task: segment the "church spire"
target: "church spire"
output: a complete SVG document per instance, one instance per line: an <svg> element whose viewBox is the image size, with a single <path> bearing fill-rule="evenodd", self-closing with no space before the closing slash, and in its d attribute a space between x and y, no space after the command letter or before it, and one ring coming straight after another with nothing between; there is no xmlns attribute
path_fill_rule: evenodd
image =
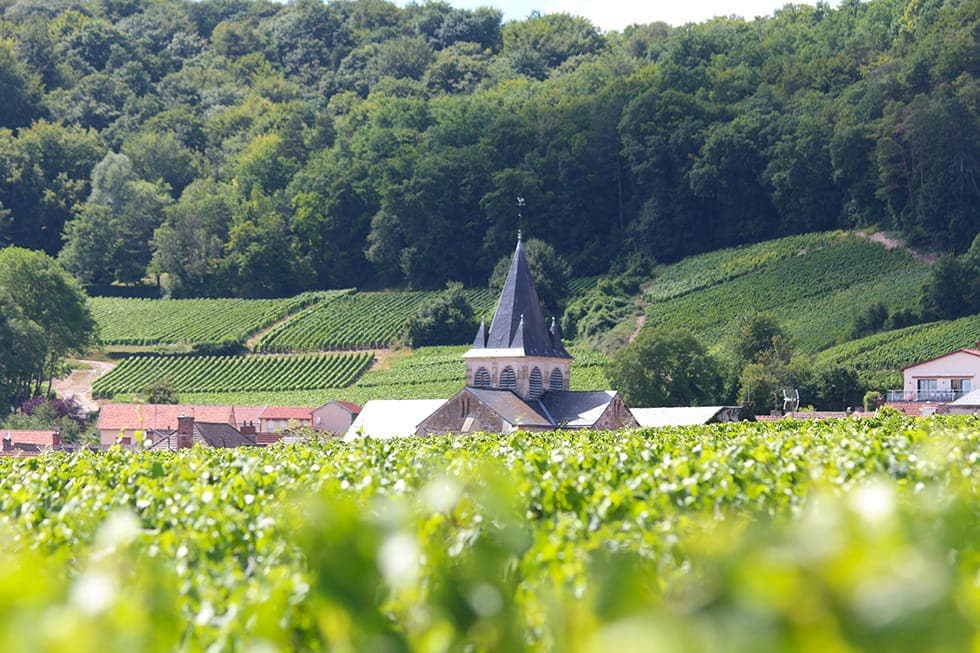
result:
<svg viewBox="0 0 980 653"><path fill-rule="evenodd" d="M485 335L483 348L478 344L484 327L478 332L474 348L521 350L518 355L563 358L571 358L561 343L560 334L556 340L553 331L548 328L542 313L535 286L524 251L524 242L520 233L516 247L489 330Z"/></svg>

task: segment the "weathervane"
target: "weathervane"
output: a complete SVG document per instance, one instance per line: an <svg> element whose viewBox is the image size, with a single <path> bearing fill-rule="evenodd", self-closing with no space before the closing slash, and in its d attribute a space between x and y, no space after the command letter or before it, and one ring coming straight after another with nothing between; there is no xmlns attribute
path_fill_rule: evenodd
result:
<svg viewBox="0 0 980 653"><path fill-rule="evenodd" d="M525 198L522 196L517 196L518 218L518 241L520 242L522 239L522 234L520 226L523 219L522 213L523 209L526 205Z"/></svg>

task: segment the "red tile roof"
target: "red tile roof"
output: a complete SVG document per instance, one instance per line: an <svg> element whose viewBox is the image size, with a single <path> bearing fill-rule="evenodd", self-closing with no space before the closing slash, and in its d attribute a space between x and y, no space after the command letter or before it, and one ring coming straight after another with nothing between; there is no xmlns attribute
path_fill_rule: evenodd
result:
<svg viewBox="0 0 980 653"><path fill-rule="evenodd" d="M12 443L21 444L47 445L52 446L55 444L55 439L57 432L53 430L0 430L0 437L9 438Z"/></svg>
<svg viewBox="0 0 980 653"><path fill-rule="evenodd" d="M361 411L361 406L355 403L351 402L332 400L314 409L318 410L332 404L335 404L340 406L349 412L355 415L359 414Z"/></svg>
<svg viewBox="0 0 980 653"><path fill-rule="evenodd" d="M177 405L133 404L112 403L101 406L97 424L98 430L163 429L177 428L177 420L181 415L192 416L197 421L235 425L235 412L233 406Z"/></svg>
<svg viewBox="0 0 980 653"><path fill-rule="evenodd" d="M262 432L256 433L256 440L259 445L264 445L266 446L280 441L286 434L281 432L272 433Z"/></svg>
<svg viewBox="0 0 980 653"><path fill-rule="evenodd" d="M300 421L308 421L312 419L312 409L301 407L287 407L267 406L260 416L264 420L274 419L275 420L285 420L294 419Z"/></svg>
<svg viewBox="0 0 980 653"><path fill-rule="evenodd" d="M266 408L266 406L235 406L234 410L237 423L239 428L243 425L250 423L254 424L258 424L263 412Z"/></svg>

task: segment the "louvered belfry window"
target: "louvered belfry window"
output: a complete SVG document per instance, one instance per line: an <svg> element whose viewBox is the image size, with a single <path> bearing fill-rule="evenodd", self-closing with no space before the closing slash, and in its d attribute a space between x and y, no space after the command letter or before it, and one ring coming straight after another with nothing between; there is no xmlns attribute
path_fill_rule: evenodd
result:
<svg viewBox="0 0 980 653"><path fill-rule="evenodd" d="M491 379L489 371L485 367L480 367L476 372L474 378L474 387L483 388L489 388L491 385Z"/></svg>
<svg viewBox="0 0 980 653"><path fill-rule="evenodd" d="M560 369L556 368L551 371L549 382L549 390L554 391L564 391L564 380L563 375Z"/></svg>
<svg viewBox="0 0 980 653"><path fill-rule="evenodd" d="M517 382L516 375L512 367L508 366L501 372L500 379L500 389L509 389L514 390L517 386Z"/></svg>
<svg viewBox="0 0 980 653"><path fill-rule="evenodd" d="M531 372L529 378L529 396L532 398L538 398L544 393L542 373L539 368L534 367Z"/></svg>

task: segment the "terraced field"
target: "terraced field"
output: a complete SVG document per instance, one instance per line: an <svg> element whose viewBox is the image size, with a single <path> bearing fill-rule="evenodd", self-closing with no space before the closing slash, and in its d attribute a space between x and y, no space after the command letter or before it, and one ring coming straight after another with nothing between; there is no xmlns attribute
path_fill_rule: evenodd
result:
<svg viewBox="0 0 980 653"><path fill-rule="evenodd" d="M806 352L816 352L836 344L858 313L870 302L881 301L892 310L916 307L920 288L928 275L928 267L903 250L889 250L864 238L835 232L830 234L794 237L744 248L715 252L687 260L671 268L647 289L647 325L688 329L710 346L722 346L735 332L738 317L752 311L770 311L783 323L798 346Z"/></svg>
<svg viewBox="0 0 980 653"><path fill-rule="evenodd" d="M251 335L308 306L314 305L321 306L346 294L347 290L305 293L292 298L257 300L233 299L157 299L91 298L90 305L99 328L101 342L108 345L215 344L228 342L243 343Z"/></svg>
<svg viewBox="0 0 980 653"><path fill-rule="evenodd" d="M242 392L255 391L278 392L327 388L342 388L350 384L369 366L373 359L371 351L330 355L314 354L283 356L134 356L126 359L112 371L97 380L92 387L94 396L104 398L123 393L139 393L155 382L165 380L179 393L210 392Z"/></svg>
<svg viewBox="0 0 980 653"><path fill-rule="evenodd" d="M421 348L413 351L397 352L378 369L370 369L349 387L307 391L269 392L229 392L181 393L181 402L203 404L276 405L318 405L334 399L363 403L371 399L420 399L449 397L460 389L465 381L465 365L461 357L467 346ZM569 351L575 358L571 367L570 385L572 390L603 390L609 387L604 372L605 357L590 350L573 347Z"/></svg>
<svg viewBox="0 0 980 653"><path fill-rule="evenodd" d="M272 329L262 337L256 349L263 352L290 352L385 348L393 345L403 333L408 322L423 303L438 295L439 291L410 291L406 292L372 292L348 294L326 305L313 305ZM494 310L496 298L489 289L471 289L466 291L467 298L477 315L490 314Z"/></svg>

